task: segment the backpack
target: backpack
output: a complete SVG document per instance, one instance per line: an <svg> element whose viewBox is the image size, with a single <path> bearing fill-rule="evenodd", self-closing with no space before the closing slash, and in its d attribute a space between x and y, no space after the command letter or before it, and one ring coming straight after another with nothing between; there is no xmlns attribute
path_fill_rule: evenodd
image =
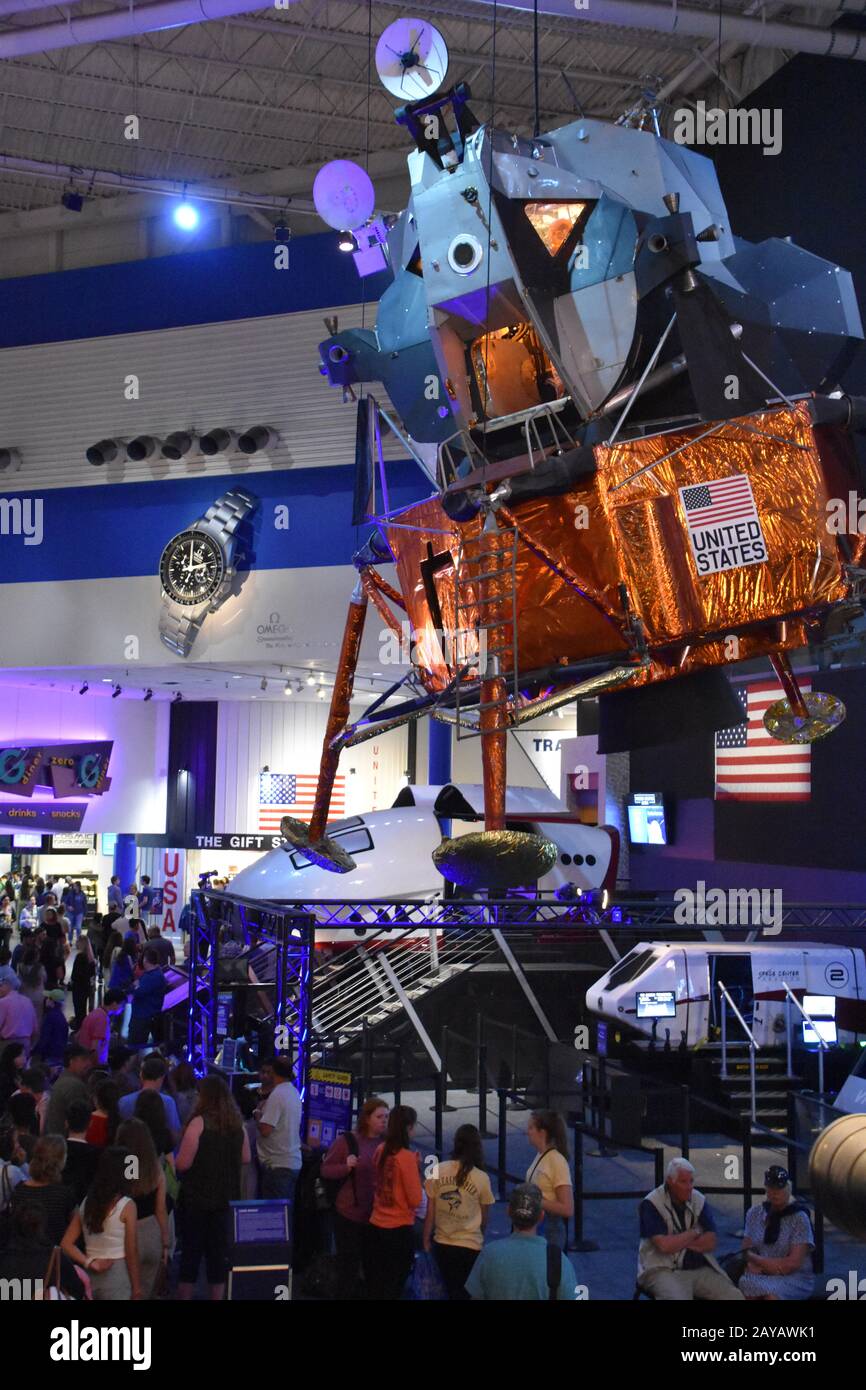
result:
<svg viewBox="0 0 866 1390"><path fill-rule="evenodd" d="M547 1274L548 1296L549 1301L557 1301L562 1271L562 1252L559 1246L548 1244L546 1253L547 1263Z"/></svg>
<svg viewBox="0 0 866 1390"><path fill-rule="evenodd" d="M333 1209L336 1203L337 1196L347 1182L351 1182L356 1193L355 1170L345 1179L325 1179L321 1174L321 1167L326 1154L318 1154L318 1171L315 1178L316 1200L317 1211L325 1211ZM357 1157L359 1153L357 1138L353 1130L342 1131L341 1137L345 1140L349 1154Z"/></svg>

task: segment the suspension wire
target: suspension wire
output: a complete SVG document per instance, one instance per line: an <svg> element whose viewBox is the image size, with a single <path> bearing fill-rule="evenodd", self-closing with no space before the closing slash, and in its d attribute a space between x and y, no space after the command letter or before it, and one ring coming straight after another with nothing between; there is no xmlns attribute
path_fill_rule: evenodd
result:
<svg viewBox="0 0 866 1390"><path fill-rule="evenodd" d="M485 325L489 325L490 315L492 218L494 161L492 140L495 127L496 79L496 48L498 29L498 0L493 0L491 87L489 126L489 138L486 142L489 150L488 179L486 280L485 295ZM484 416L482 424L482 441L483 471L486 471L487 458L486 451L486 436L488 424L489 386L489 363L491 348L489 328L484 337L484 351L483 355L484 375L482 402Z"/></svg>
<svg viewBox="0 0 866 1390"><path fill-rule="evenodd" d="M540 120L539 71L538 0L534 0L533 25L533 71L534 105L535 116L533 133L535 138L539 136L541 131Z"/></svg>

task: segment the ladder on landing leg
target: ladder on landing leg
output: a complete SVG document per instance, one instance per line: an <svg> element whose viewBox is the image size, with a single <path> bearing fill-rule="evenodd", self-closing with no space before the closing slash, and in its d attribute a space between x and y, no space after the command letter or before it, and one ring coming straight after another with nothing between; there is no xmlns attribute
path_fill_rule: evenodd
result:
<svg viewBox="0 0 866 1390"><path fill-rule="evenodd" d="M482 708L503 710L502 724L510 723L510 712L516 709L518 694L518 652L516 569L518 534L516 528L492 526L476 535L461 539L455 575L455 640L471 627L478 640L479 677L492 672L503 675L501 698L487 702ZM461 689L459 683L456 689L455 710L458 739L480 736L479 717L482 705L461 703ZM459 665L457 657L452 664Z"/></svg>

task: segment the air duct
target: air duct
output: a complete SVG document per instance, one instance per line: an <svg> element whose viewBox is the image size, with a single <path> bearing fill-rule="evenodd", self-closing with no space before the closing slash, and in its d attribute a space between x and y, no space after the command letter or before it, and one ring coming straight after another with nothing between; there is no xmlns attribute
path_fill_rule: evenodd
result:
<svg viewBox="0 0 866 1390"><path fill-rule="evenodd" d="M157 438L150 436L139 436L129 442L127 449L127 457L132 461L136 462L155 457L161 450L161 443Z"/></svg>
<svg viewBox="0 0 866 1390"><path fill-rule="evenodd" d="M279 436L276 431L266 426L260 425L250 428L239 436L237 443L238 449L243 453L249 455L265 450L274 448L279 443Z"/></svg>
<svg viewBox="0 0 866 1390"><path fill-rule="evenodd" d="M231 17L262 10L262 0L162 0L162 2L86 16L70 15L61 22L29 27L0 33L0 58L11 58L84 44L127 38L146 33ZM284 8L298 0L285 0Z"/></svg>
<svg viewBox="0 0 866 1390"><path fill-rule="evenodd" d="M191 432L180 431L169 434L163 442L161 452L163 458L173 461L177 461L193 451L195 446L195 437Z"/></svg>
<svg viewBox="0 0 866 1390"><path fill-rule="evenodd" d="M22 463L20 452L14 448L0 448L0 473L10 473L18 471L21 467Z"/></svg>
<svg viewBox="0 0 866 1390"><path fill-rule="evenodd" d="M642 0L594 0L586 10L575 11L574 0L538 0L539 14L572 19L576 26L605 24L625 29L632 29L714 40L733 41L754 46L866 61L866 32L792 24L727 13L720 15L717 9L690 9L678 4L646 3ZM508 0L508 8L533 12L535 0ZM575 27L575 37L590 38L589 33ZM491 7L494 0L479 0Z"/></svg>
<svg viewBox="0 0 866 1390"><path fill-rule="evenodd" d="M199 446L202 454L212 457L218 454L225 454L236 446L238 438L237 432L229 429L217 428L199 437Z"/></svg>
<svg viewBox="0 0 866 1390"><path fill-rule="evenodd" d="M100 466L119 461L126 451L126 441L118 439L106 438L91 446L86 451L87 462L95 466Z"/></svg>

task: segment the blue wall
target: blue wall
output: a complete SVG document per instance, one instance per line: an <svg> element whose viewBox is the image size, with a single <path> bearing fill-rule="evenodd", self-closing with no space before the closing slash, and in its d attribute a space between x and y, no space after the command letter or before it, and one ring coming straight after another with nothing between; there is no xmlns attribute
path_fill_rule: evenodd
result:
<svg viewBox="0 0 866 1390"><path fill-rule="evenodd" d="M338 251L336 231L295 239L290 243L289 269L275 270L273 243L261 243L0 281L0 348L169 328L365 302L371 304L368 327L375 323L375 304L390 281L390 271L360 280L351 255Z"/></svg>

